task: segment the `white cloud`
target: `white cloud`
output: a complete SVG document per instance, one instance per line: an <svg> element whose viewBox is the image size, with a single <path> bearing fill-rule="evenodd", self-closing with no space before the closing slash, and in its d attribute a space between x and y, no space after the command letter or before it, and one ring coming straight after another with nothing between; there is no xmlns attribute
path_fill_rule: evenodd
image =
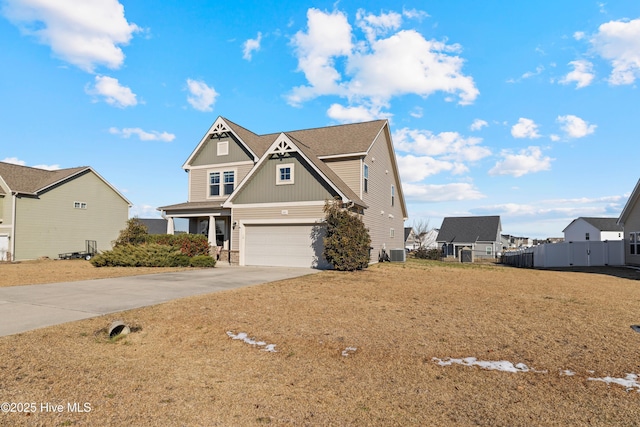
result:
<svg viewBox="0 0 640 427"><path fill-rule="evenodd" d="M568 64L574 67L574 70L570 72L558 82L562 84L569 84L572 82L577 82L576 88L582 88L590 85L596 75L593 72L593 64L586 60L575 60L577 61L572 61Z"/></svg>
<svg viewBox="0 0 640 427"><path fill-rule="evenodd" d="M95 77L95 85L92 87L88 87L84 90L89 94L103 96L108 104L121 108L137 105L138 102L134 93L127 86L121 86L118 80L111 77L99 75Z"/></svg>
<svg viewBox="0 0 640 427"><path fill-rule="evenodd" d="M433 175L446 171L451 171L454 175L468 172L469 170L465 165L458 163L439 160L429 156L399 155L397 160L402 182L412 183L421 181L427 177Z"/></svg>
<svg viewBox="0 0 640 427"><path fill-rule="evenodd" d="M109 129L110 134L120 135L124 138L129 138L133 135L136 135L142 141L157 141L170 142L175 139L175 135L170 133L164 132L152 131L148 132L143 130L140 128L128 128L118 129L114 127Z"/></svg>
<svg viewBox="0 0 640 427"><path fill-rule="evenodd" d="M488 124L485 120L479 119L475 119L471 125L470 128L472 131L476 131L488 126Z"/></svg>
<svg viewBox="0 0 640 427"><path fill-rule="evenodd" d="M463 162L467 161L471 162L479 160L490 155L491 151L487 148L480 145L483 141L482 138L472 137L466 138L456 132L443 132L438 134L434 134L427 130L416 130L404 128L394 132L393 138L396 149L403 152L419 154L430 156L439 156L444 160L450 160L459 162Z"/></svg>
<svg viewBox="0 0 640 427"><path fill-rule="evenodd" d="M566 115L564 116L558 116L557 122L561 124L562 130L566 133L568 137L573 138L581 138L593 133L594 133L597 126L590 124L584 120L574 115Z"/></svg>
<svg viewBox="0 0 640 427"><path fill-rule="evenodd" d="M598 31L590 40L595 51L603 58L610 61L613 68L609 78L609 82L614 85L632 84L640 75L640 19L636 19L629 21L611 21L600 26Z"/></svg>
<svg viewBox="0 0 640 427"><path fill-rule="evenodd" d="M344 123L351 123L367 121L383 118L389 118L393 115L389 113L384 113L380 111L380 107L377 106L369 107L362 105L358 106L346 107L339 104L332 104L328 110L327 115L334 120Z"/></svg>
<svg viewBox="0 0 640 427"><path fill-rule="evenodd" d="M243 48L243 59L250 61L252 58L252 53L255 51L259 51L261 46L262 34L261 32L258 32L256 39L249 39L244 43Z"/></svg>
<svg viewBox="0 0 640 427"><path fill-rule="evenodd" d="M603 196L605 197L591 198L554 199L540 200L533 204L524 204L510 203L482 206L474 209L474 212L481 214L486 212L490 212L504 216L561 216L573 219L580 216L598 216L611 215L611 210L619 212L621 208L620 203L627 198L623 196Z"/></svg>
<svg viewBox="0 0 640 427"><path fill-rule="evenodd" d="M116 0L88 0L84 1L66 0L5 0L2 12L7 18L20 28L23 33L34 36L43 44L50 46L56 56L88 72L93 72L97 65L103 65L116 70L123 64L124 56L120 46L128 44L135 32L140 31L139 27L127 21L124 15L124 7Z"/></svg>
<svg viewBox="0 0 640 427"><path fill-rule="evenodd" d="M553 159L547 156L543 156L540 148L536 146L531 146L516 153L514 153L509 150L503 150L500 155L502 158L489 172L490 175L511 175L515 177L520 177L527 174L548 170L550 170Z"/></svg>
<svg viewBox="0 0 640 427"><path fill-rule="evenodd" d="M552 134L549 136L551 140L555 142L560 141L560 139L561 139L559 135L555 134Z"/></svg>
<svg viewBox="0 0 640 427"><path fill-rule="evenodd" d="M573 33L573 38L578 41L584 39L586 36L587 35L583 32L581 31L577 31Z"/></svg>
<svg viewBox="0 0 640 427"><path fill-rule="evenodd" d="M543 65L542 67L541 65L535 68L537 69L534 71L525 72L521 77L523 79L527 79L535 76L541 74L544 70L545 69Z"/></svg>
<svg viewBox="0 0 640 427"><path fill-rule="evenodd" d="M475 200L487 197L469 183L455 183L440 185L421 184L403 183L403 193L408 200L420 202L437 202L452 201Z"/></svg>
<svg viewBox="0 0 640 427"><path fill-rule="evenodd" d="M461 73L464 60L454 54L460 52L460 46L426 39L419 33L413 30L399 30L402 16L392 12L375 16L358 10L356 23L366 34L366 40L357 40L345 14L339 11L328 13L312 8L307 11L307 30L296 33L292 40L298 60L298 69L304 73L309 84L293 88L287 99L291 105L299 105L308 100L325 95L337 95L348 99L350 104L357 102L366 102L371 105L386 106L392 97L408 94L415 94L425 97L440 91L459 97L459 104L471 104L479 93L472 78ZM337 65L338 60L343 67L339 69ZM392 32L389 37L381 38Z"/></svg>
<svg viewBox="0 0 640 427"><path fill-rule="evenodd" d="M514 138L527 138L531 139L541 137L538 133L538 126L533 120L525 118L520 118L517 124L512 127L511 133Z"/></svg>
<svg viewBox="0 0 640 427"><path fill-rule="evenodd" d="M205 82L187 79L188 90L191 94L187 99L190 105L196 110L204 112L209 112L213 110L213 105L215 102L218 94L213 87L209 87Z"/></svg>
<svg viewBox="0 0 640 427"><path fill-rule="evenodd" d="M25 161L21 160L16 157L8 157L4 159L3 158L2 162L13 164L21 166L27 166ZM30 167L47 170L57 170L61 168L59 164L49 165L42 164L38 165L30 166Z"/></svg>

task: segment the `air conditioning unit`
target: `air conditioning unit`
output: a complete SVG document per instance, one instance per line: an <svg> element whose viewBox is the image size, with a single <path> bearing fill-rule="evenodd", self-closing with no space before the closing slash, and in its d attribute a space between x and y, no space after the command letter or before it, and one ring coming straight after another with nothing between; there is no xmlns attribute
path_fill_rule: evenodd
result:
<svg viewBox="0 0 640 427"><path fill-rule="evenodd" d="M406 252L404 248L400 248L398 249L390 249L389 252L389 258L391 262L405 262L406 260Z"/></svg>

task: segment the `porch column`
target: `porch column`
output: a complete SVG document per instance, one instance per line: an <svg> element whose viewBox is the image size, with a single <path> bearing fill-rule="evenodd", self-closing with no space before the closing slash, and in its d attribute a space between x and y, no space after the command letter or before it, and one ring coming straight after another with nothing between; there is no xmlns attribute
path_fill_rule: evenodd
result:
<svg viewBox="0 0 640 427"><path fill-rule="evenodd" d="M216 246L216 237L215 220L215 216L209 216L208 233L208 240L210 245L212 246Z"/></svg>
<svg viewBox="0 0 640 427"><path fill-rule="evenodd" d="M175 231L174 228L174 218L172 217L167 217L167 234L169 234L173 235Z"/></svg>

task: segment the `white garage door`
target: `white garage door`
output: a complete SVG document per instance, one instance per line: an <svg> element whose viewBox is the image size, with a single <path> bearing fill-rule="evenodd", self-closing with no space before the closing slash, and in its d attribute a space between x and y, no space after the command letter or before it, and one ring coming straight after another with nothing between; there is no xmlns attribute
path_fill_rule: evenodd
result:
<svg viewBox="0 0 640 427"><path fill-rule="evenodd" d="M281 225L245 225L245 265L280 266L327 268L327 263L322 257L324 231L325 227L311 224L285 224Z"/></svg>

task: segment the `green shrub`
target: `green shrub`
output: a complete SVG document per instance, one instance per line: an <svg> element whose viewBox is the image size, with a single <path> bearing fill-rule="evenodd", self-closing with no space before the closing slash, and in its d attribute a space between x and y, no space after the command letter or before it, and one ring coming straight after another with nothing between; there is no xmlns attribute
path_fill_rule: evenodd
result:
<svg viewBox="0 0 640 427"><path fill-rule="evenodd" d="M215 267L216 263L216 260L212 257L208 255L199 255L192 257L190 261L190 266L193 267L201 267L210 268Z"/></svg>
<svg viewBox="0 0 640 427"><path fill-rule="evenodd" d="M185 267L190 265L190 257L171 247L166 245L152 244L134 245L128 244L122 244L109 251L103 252L93 257L90 261L95 267L111 266L138 267Z"/></svg>
<svg viewBox="0 0 640 427"><path fill-rule="evenodd" d="M342 203L337 200L325 202L324 211L326 215L327 233L324 239L324 249L323 254L325 258L336 270L343 271L352 271L362 269L368 267L369 261L369 253L371 241L368 231L360 217L355 213L343 208Z"/></svg>
<svg viewBox="0 0 640 427"><path fill-rule="evenodd" d="M414 257L420 259L439 260L442 256L442 251L439 249L427 249L423 247L421 247L414 251Z"/></svg>
<svg viewBox="0 0 640 427"><path fill-rule="evenodd" d="M148 230L146 226L136 217L130 218L127 222L126 228L120 231L118 238L112 244L117 247L117 246L129 244L135 245L145 243L146 239L148 235Z"/></svg>
<svg viewBox="0 0 640 427"><path fill-rule="evenodd" d="M156 244L170 246L175 249L190 257L201 255L210 255L210 246L206 236L199 234L180 234L176 235L164 234L159 235L146 235L146 242Z"/></svg>

